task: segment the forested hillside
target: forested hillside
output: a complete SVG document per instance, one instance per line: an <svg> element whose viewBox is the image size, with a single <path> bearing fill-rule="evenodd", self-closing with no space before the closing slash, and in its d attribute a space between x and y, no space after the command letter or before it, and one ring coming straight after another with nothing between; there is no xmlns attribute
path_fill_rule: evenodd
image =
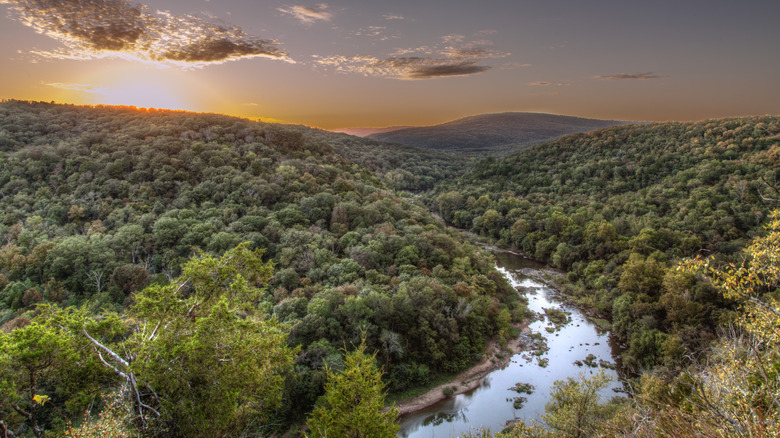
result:
<svg viewBox="0 0 780 438"><path fill-rule="evenodd" d="M424 207L399 197L383 179L400 189L420 189L453 172L458 164L449 159L424 160L415 149L396 151L376 142L303 128L264 124L225 116L113 107L81 107L11 101L0 105L0 324L7 333L18 327L45 331L53 342L91 330L104 336L99 341L119 351L141 347L141 356L159 348L140 369L130 359L122 374L87 367L83 373L67 373L66 364L84 360L101 369L97 353L84 345L53 350L70 353L31 371L38 379L2 377L19 398L14 406L0 401L2 424L36 423L33 394L47 394L49 403L38 406L37 424L56 428L65 412L74 418L93 403L100 390L120 385L116 377L154 372L157 380L145 380L150 387L171 389L165 394L152 392L138 398L140 413L148 406L162 412L159 430L181 434L193 419L179 414L177 402L203 414L198 402L215 397L186 378L194 369L166 378L164 361L179 341L147 336L153 326L163 324L183 306L194 306L172 326L191 331L189 324L224 324L226 332L213 332L214 339L245 326L241 318L277 321L257 332L269 333L268 349L280 352L264 372L278 371L281 399L267 405L234 395L242 421L226 420L221 433L238 433L237 427L284 428L303 418L323 391L326 364L338 371L343 365L344 351L363 342L384 368L392 391L428 383L437 374L458 371L482 355L487 340L509 332L509 322L524 314L515 294L495 271L492 257L443 228ZM12 373L21 358L9 353L27 341L8 337L0 354L0 370ZM246 412L254 402L264 406L254 417ZM220 311L240 319L218 319ZM61 314L51 309L80 306ZM213 298L229 289L232 298ZM275 334L281 332L286 340L283 347ZM213 281L226 282L217 293ZM191 353L213 351L193 346ZM201 383L216 377L195 376ZM180 377L182 386L169 386ZM282 360L293 353L293 363ZM18 407L33 417L19 415Z"/></svg>
<svg viewBox="0 0 780 438"><path fill-rule="evenodd" d="M539 113L511 113L485 114L467 117L439 125L422 127L412 127L386 132L371 134L367 137L378 140L394 142L440 152L450 152L482 158L486 156L504 156L521 151L541 142L554 139L566 134L579 133L627 123L622 121L603 120Z"/></svg>
<svg viewBox="0 0 780 438"><path fill-rule="evenodd" d="M495 269L494 258L446 228L430 209L451 225L475 232L560 269L563 293L587 308L626 345L622 363L636 373L634 401L604 405L588 402L578 427L567 432L575 395L599 384L598 379L558 384L559 407L548 411L549 425L566 436L628 434L632 430L676 436L681 429L716 430L729 418L732 429L776 430L776 355L777 238L780 225L775 215L768 238L763 227L780 200L780 119L772 116L615 127L563 137L503 159L489 158L476 163L454 156L297 126L260 123L226 116L117 107L81 107L6 100L0 104L0 391L0 433L43 436L46 430L73 435L85 410L96 417L80 426L162 436L213 436L266 435L295 428L307 420L318 437L361 426L393 435L392 412L378 415L383 385L395 392L428 385L438 377L463 369L481 357L487 342L516 334L510 323L526 318L526 309ZM341 400L352 397L373 406L347 422L332 421ZM518 425L505 436L548 436L549 430ZM746 370L734 387L760 397L748 400L730 395L727 383ZM681 268L679 261L696 256L711 258Z"/></svg>
<svg viewBox="0 0 780 438"><path fill-rule="evenodd" d="M636 371L662 364L672 368L714 339L717 325L731 321L733 304L716 293L709 284L673 267L684 257L717 255L727 258L743 247L750 238L760 233L768 212L777 205L780 170L780 119L768 116L704 121L696 123L668 123L617 127L564 137L502 160L486 159L462 177L440 185L428 201L450 224L486 235L567 272L566 293L611 322L612 331L628 345L623 362Z"/></svg>

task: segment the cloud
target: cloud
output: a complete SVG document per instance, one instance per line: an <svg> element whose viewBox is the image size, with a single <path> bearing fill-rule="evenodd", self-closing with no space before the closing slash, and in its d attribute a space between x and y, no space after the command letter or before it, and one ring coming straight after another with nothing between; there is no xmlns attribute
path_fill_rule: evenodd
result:
<svg viewBox="0 0 780 438"><path fill-rule="evenodd" d="M465 36L458 34L449 34L451 35L446 35L442 37L441 38L444 43L448 44L453 43L457 43L462 42L465 38Z"/></svg>
<svg viewBox="0 0 780 438"><path fill-rule="evenodd" d="M461 76L484 72L492 67L476 65L477 61L463 61L461 62L432 65L416 65L411 68L406 69L406 77L410 79L427 79L440 77L457 76ZM414 58L408 58L404 60L403 64L418 64ZM409 61L415 61L410 63Z"/></svg>
<svg viewBox="0 0 780 438"><path fill-rule="evenodd" d="M398 57L403 56L408 54L419 53L430 55L434 53L433 49L429 46L422 46L414 48L400 48L395 50L390 56Z"/></svg>
<svg viewBox="0 0 780 438"><path fill-rule="evenodd" d="M620 80L624 79L645 80L658 79L665 78L666 76L654 74L649 72L647 73L624 73L609 75L600 75L592 77L595 79Z"/></svg>
<svg viewBox="0 0 780 438"><path fill-rule="evenodd" d="M357 73L369 76L406 80L429 79L458 76L465 76L485 72L494 67L482 64L486 59L507 57L510 53L503 53L488 47L493 44L488 41L481 41L460 44L465 37L458 35L449 35L442 38L443 43L449 45L420 46L415 48L397 49L389 56L385 58L380 58L373 56L345 56L341 55L325 57L315 56L315 63L319 65L333 68L337 71L348 73Z"/></svg>
<svg viewBox="0 0 780 438"><path fill-rule="evenodd" d="M367 76L389 77L389 78L410 80L469 75L490 70L490 66L477 65L478 60L447 58L421 57L392 57L384 59L368 56L356 56L352 57L338 56L319 58L316 62L321 65L329 65L335 67L339 72L361 73Z"/></svg>
<svg viewBox="0 0 780 438"><path fill-rule="evenodd" d="M501 65L501 69L504 69L509 70L507 69L524 68L529 67L533 64L526 63L514 62L509 62Z"/></svg>
<svg viewBox="0 0 780 438"><path fill-rule="evenodd" d="M209 21L190 15L177 16L161 10L152 15L144 4L133 4L123 0L0 0L0 3L9 4L12 18L42 34L57 40L64 45L65 49L49 52L36 51L39 55L55 58L80 59L92 59L113 57L196 66L219 63L243 58L264 57L288 60L292 62L288 55L275 40L262 39L245 34L242 29L228 24Z"/></svg>
<svg viewBox="0 0 780 438"><path fill-rule="evenodd" d="M319 20L324 21L330 21L332 14L328 9L328 4L323 3L314 7L310 7L299 5L292 6L288 8L278 8L277 10L284 13L292 15L302 23L309 24Z"/></svg>
<svg viewBox="0 0 780 438"><path fill-rule="evenodd" d="M508 56L510 55L507 53L500 53L484 47L476 46L467 46L459 48L453 47L446 47L441 53L449 57L456 58L500 58Z"/></svg>
<svg viewBox="0 0 780 438"><path fill-rule="evenodd" d="M429 79L458 76L465 76L485 72L494 68L483 63L488 59L503 58L511 54L492 49L492 42L484 40L465 42L466 37L456 34L441 37L441 43L410 48L398 48L385 57L380 57L363 55L353 56L338 55L334 56L315 56L315 64L331 68L344 73L356 73L368 76L407 80Z"/></svg>
<svg viewBox="0 0 780 438"><path fill-rule="evenodd" d="M552 86L567 86L572 85L568 82L559 82L541 81L537 81L535 82L529 83L529 85L534 86L539 86L543 87Z"/></svg>
<svg viewBox="0 0 780 438"><path fill-rule="evenodd" d="M383 17L384 19L389 20L405 20L405 18L403 15L395 14L384 14Z"/></svg>
<svg viewBox="0 0 780 438"><path fill-rule="evenodd" d="M62 89L69 90L85 92L90 93L101 94L105 94L107 89L89 84L78 84L64 83L55 82L51 83L43 83L43 85L49 86Z"/></svg>

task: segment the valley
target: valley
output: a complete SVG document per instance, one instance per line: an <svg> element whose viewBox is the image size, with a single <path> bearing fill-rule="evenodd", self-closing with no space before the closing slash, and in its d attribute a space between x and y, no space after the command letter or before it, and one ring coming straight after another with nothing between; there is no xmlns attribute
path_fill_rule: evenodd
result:
<svg viewBox="0 0 780 438"><path fill-rule="evenodd" d="M0 422L11 431L64 430L64 419L79 419L87 409L117 416L117 427L135 434L182 436L234 436L241 433L296 435L329 396L344 395L336 377L357 371L374 383L362 387L376 406L385 395L425 390L481 361L490 342L503 346L519 338L522 327L540 312L536 298L517 295L518 282L504 251L483 249L447 226L469 230L498 247L513 250L564 272L557 281L563 299L589 314L598 331L568 304L574 323L536 327L553 345L556 335L579 339L586 324L595 334L577 354L583 362L599 342L597 358L609 362L604 329L624 348L621 359L632 397L616 403L592 403L583 420L593 435L629 430L637 410L654 413L647 432L669 431L697 416L703 429L720 424L704 407L689 408L696 391L677 397L688 382L707 375L697 358L717 350L722 357L740 339L723 331L740 323L749 331L774 321L746 304L757 300L772 308L777 287L771 224L779 193L780 120L773 116L613 126L512 149L427 150L292 125L265 123L219 115L105 106L90 107L10 100L0 103L0 387L9 396L0 403ZM590 390L595 381L552 382L576 376L579 368L562 350L543 370L540 356L524 367L546 375L522 413L564 432L575 394ZM768 273L748 296L721 290L725 277L712 269L763 261ZM777 383L763 381L753 366L778 363L772 342L755 335L760 345L744 364L767 398L750 402L759 411L772 403ZM544 436L545 431L520 422L498 437ZM483 424L458 408L435 418L461 417L466 432ZM107 393L115 393L131 415L109 410ZM377 436L396 433L399 425L382 420ZM723 396L717 400L726 410L743 402ZM697 257L710 258L696 270L683 263ZM448 399L458 406L481 391ZM386 418L377 411L366 411L360 420ZM553 321L564 313L548 311L545 319ZM766 431L777 426L771 409ZM466 131L454 131L467 142L473 142ZM494 434L504 419L489 423ZM545 399L561 402L545 409Z"/></svg>

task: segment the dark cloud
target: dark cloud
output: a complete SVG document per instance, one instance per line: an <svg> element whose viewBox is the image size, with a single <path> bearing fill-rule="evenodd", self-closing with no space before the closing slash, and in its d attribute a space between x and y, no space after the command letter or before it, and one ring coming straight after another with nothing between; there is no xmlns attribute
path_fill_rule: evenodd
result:
<svg viewBox="0 0 780 438"><path fill-rule="evenodd" d="M440 77L457 76L461 76L484 72L490 69L492 67L476 65L476 61L471 61L469 62L463 62L455 64L426 66L412 69L408 72L408 77L414 79L426 79Z"/></svg>
<svg viewBox="0 0 780 438"><path fill-rule="evenodd" d="M481 41L462 44L464 36L453 34L441 38L445 44L459 44L442 47L423 46L410 49L397 49L393 56L382 59L371 56L343 56L317 57L315 63L332 67L341 72L361 73L367 76L376 76L410 80L472 75L490 70L491 66L479 64L485 60L491 58L502 58L510 55L495 51L487 47L493 44L488 41ZM416 54L419 56L403 56Z"/></svg>
<svg viewBox="0 0 780 438"><path fill-rule="evenodd" d="M246 57L268 57L282 59L290 59L276 41L248 36L239 28L231 25L215 23L193 16L176 16L166 12L149 13L146 6L139 4L132 4L123 0L0 0L0 3L10 4L10 16L40 33L60 41L67 49L63 51L39 53L52 57L86 59L108 57L127 57L147 61L180 62L191 64L218 63Z"/></svg>
<svg viewBox="0 0 780 438"><path fill-rule="evenodd" d="M602 75L594 76L595 79L620 80L625 79L645 80L656 79L660 79L666 76L649 73L619 73L621 74L606 75Z"/></svg>
<svg viewBox="0 0 780 438"><path fill-rule="evenodd" d="M441 58L409 57L395 57L375 62L372 67L377 70L387 72L386 75L406 79L428 79L440 77L461 76L483 72L488 70L492 67L477 65L478 60L457 60Z"/></svg>
<svg viewBox="0 0 780 438"><path fill-rule="evenodd" d="M491 66L477 65L479 59L469 60L450 58L426 57L392 57L383 59L367 56L346 57L342 56L331 57L319 58L316 62L321 65L327 65L335 67L338 71L356 73L361 73L367 76L378 76L399 79L429 79L442 77L461 76L483 72L489 70Z"/></svg>

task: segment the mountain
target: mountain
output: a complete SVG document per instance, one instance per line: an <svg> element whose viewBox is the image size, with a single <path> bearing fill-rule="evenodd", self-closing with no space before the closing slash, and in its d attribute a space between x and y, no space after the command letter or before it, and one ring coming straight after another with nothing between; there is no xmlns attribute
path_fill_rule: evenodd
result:
<svg viewBox="0 0 780 438"><path fill-rule="evenodd" d="M333 130L333 132L343 133L360 137L366 137L372 134L376 134L405 129L410 128L410 126L391 126L393 127L375 128L370 127L354 128L349 128Z"/></svg>
<svg viewBox="0 0 780 438"><path fill-rule="evenodd" d="M367 138L408 145L431 150L444 151L481 155L504 156L525 149L532 145L559 137L563 135L590 131L607 127L631 123L622 121L591 119L550 114L514 112L487 114L468 117L435 126L406 128L388 132L370 134Z"/></svg>

